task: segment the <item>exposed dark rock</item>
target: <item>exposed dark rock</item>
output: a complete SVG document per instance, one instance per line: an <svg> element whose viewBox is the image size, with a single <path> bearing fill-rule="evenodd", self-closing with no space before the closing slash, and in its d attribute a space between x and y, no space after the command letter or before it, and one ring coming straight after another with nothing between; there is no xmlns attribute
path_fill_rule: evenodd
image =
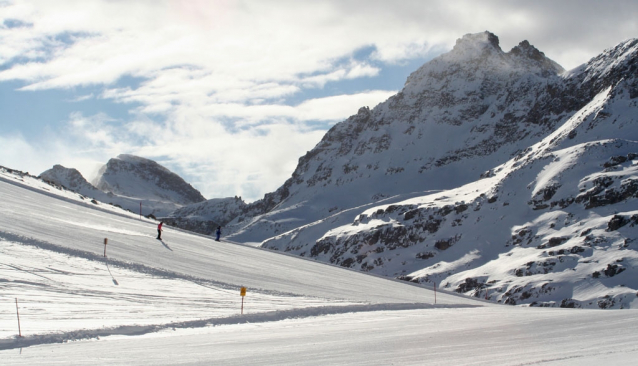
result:
<svg viewBox="0 0 638 366"><path fill-rule="evenodd" d="M611 308L615 305L615 301L614 300L611 296L607 295L602 299L598 300L598 302L597 303L600 309L607 309Z"/></svg>
<svg viewBox="0 0 638 366"><path fill-rule="evenodd" d="M419 252L421 253L417 253L416 256L417 259L425 260L431 258L435 256L435 253L431 252Z"/></svg>
<svg viewBox="0 0 638 366"><path fill-rule="evenodd" d="M612 167L623 163L627 161L628 159L627 157L623 156L614 156L610 158L609 161L603 164L603 167L606 168Z"/></svg>
<svg viewBox="0 0 638 366"><path fill-rule="evenodd" d="M609 277L613 277L618 274L619 274L625 270L625 268L615 264L608 264L607 268L604 271L605 276Z"/></svg>
<svg viewBox="0 0 638 366"><path fill-rule="evenodd" d="M624 217L620 215L614 215L610 221L608 223L608 227L607 231L615 231L628 224L630 221Z"/></svg>
<svg viewBox="0 0 638 366"><path fill-rule="evenodd" d="M553 237L549 239L547 243L542 244L537 247L537 249L542 249L554 247L560 245L564 243L570 239L569 237Z"/></svg>
<svg viewBox="0 0 638 366"><path fill-rule="evenodd" d="M575 300L568 298L562 300L560 306L562 308L578 308L580 307Z"/></svg>
<svg viewBox="0 0 638 366"><path fill-rule="evenodd" d="M436 241L435 246L437 249L441 250L445 250L452 246L455 243L460 239L460 235L455 237L444 240L440 240Z"/></svg>
<svg viewBox="0 0 638 366"><path fill-rule="evenodd" d="M327 240L322 240L324 241L318 241L311 249L311 257L315 257L321 254L327 254L333 246L331 242Z"/></svg>
<svg viewBox="0 0 638 366"><path fill-rule="evenodd" d="M481 282L474 278L466 278L464 282L458 285L457 289L453 290L456 292L461 293L465 293L472 290L477 289L483 289L485 286L485 284Z"/></svg>

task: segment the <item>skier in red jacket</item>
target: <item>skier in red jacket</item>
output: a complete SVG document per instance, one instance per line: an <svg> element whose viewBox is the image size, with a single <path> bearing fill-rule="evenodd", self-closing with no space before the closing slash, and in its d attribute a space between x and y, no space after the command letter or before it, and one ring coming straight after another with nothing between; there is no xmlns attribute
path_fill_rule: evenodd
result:
<svg viewBox="0 0 638 366"><path fill-rule="evenodd" d="M160 222L157 228L158 234L158 235L157 239L161 240L161 235L163 222Z"/></svg>

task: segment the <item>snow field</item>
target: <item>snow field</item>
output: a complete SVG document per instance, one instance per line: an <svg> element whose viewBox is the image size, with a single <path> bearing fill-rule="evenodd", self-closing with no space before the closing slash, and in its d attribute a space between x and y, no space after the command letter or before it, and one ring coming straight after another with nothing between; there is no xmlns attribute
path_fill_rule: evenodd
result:
<svg viewBox="0 0 638 366"><path fill-rule="evenodd" d="M224 242L167 228L161 241L154 239L154 224L124 215L115 215L0 181L0 355L3 364L47 365L54 364L77 365L248 365L424 365L564 365L633 364L638 354L638 312L632 310L614 311L532 308L501 306L438 291L436 307L431 290L253 247ZM240 315L239 286L248 286L244 315ZM23 338L17 338L15 298L19 301ZM103 238L108 236L107 259L103 256Z"/></svg>
<svg viewBox="0 0 638 366"><path fill-rule="evenodd" d="M272 322L255 322L189 329L168 329L155 333L135 337L123 336L102 337L98 342L74 342L0 351L2 358L8 362L35 365L63 364L70 365L100 364L107 365L154 365L163 364L204 365L208 364L229 365L497 365L597 365L604 364L633 365L638 354L636 327L638 323L638 311L609 311L502 307L362 312L289 319Z"/></svg>
<svg viewBox="0 0 638 366"><path fill-rule="evenodd" d="M195 282L177 278L168 278L126 270L110 264L107 258L102 262L89 260L31 247L0 239L0 254L2 258L0 265L0 290L2 294L4 315L0 320L0 339L10 339L18 333L14 299L18 299L21 322L22 335L26 337L58 332L66 332L88 329L112 328L125 325L150 325L207 318L220 318L239 314L241 310L241 298L238 290L229 287L225 288L203 281ZM349 305L354 303L315 298L271 295L250 291L244 301L244 314L332 305Z"/></svg>
<svg viewBox="0 0 638 366"><path fill-rule="evenodd" d="M233 324L246 321L268 321L348 312L399 309L433 308L434 296L430 291L397 281L391 281L264 250L236 244L213 241L209 238L165 227L162 241L155 239L155 224L129 214L113 215L92 207L50 194L40 194L38 185L25 187L0 180L0 290L3 316L0 320L0 349L4 349L121 334L143 334L168 328L205 327L215 324ZM474 301L441 293L437 300L439 306L476 306ZM242 316L239 290L241 286L249 287ZM22 338L18 338L15 298L19 304ZM109 239L104 257L104 237Z"/></svg>

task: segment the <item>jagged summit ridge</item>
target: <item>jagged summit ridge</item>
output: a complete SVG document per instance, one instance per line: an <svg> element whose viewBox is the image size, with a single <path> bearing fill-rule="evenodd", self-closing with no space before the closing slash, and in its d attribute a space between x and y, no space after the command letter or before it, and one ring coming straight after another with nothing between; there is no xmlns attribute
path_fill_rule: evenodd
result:
<svg viewBox="0 0 638 366"><path fill-rule="evenodd" d="M410 75L406 81L403 92L416 94L435 85L441 88L449 88L449 77L452 73L471 81L476 79L515 78L525 74L533 74L548 77L555 76L565 71L560 65L546 56L526 40L521 42L507 53L500 48L498 36L486 31L481 33L473 34L468 34L457 40L456 44L451 51L436 58L425 64Z"/></svg>
<svg viewBox="0 0 638 366"><path fill-rule="evenodd" d="M465 54L471 57L476 57L476 54L480 54L485 55L493 52L497 53L502 53L499 42L499 38L494 34L488 31L479 33L467 34L457 40L451 52L453 54Z"/></svg>

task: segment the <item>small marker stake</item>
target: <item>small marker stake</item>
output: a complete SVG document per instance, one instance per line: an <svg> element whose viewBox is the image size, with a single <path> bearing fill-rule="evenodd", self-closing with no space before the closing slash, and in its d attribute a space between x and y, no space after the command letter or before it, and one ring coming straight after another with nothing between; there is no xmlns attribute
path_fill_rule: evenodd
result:
<svg viewBox="0 0 638 366"><path fill-rule="evenodd" d="M106 248L108 239L106 237L104 240L104 257L106 257Z"/></svg>
<svg viewBox="0 0 638 366"><path fill-rule="evenodd" d="M434 304L436 304L436 282L434 282Z"/></svg>
<svg viewBox="0 0 638 366"><path fill-rule="evenodd" d="M246 294L246 287L244 287L242 286L240 290L240 294L242 298L241 313L243 316L243 310L244 298Z"/></svg>
<svg viewBox="0 0 638 366"><path fill-rule="evenodd" d="M18 302L17 298L15 298L16 306L16 310L18 322L19 334L19 338L22 338L21 332L20 321L18 307Z"/></svg>

